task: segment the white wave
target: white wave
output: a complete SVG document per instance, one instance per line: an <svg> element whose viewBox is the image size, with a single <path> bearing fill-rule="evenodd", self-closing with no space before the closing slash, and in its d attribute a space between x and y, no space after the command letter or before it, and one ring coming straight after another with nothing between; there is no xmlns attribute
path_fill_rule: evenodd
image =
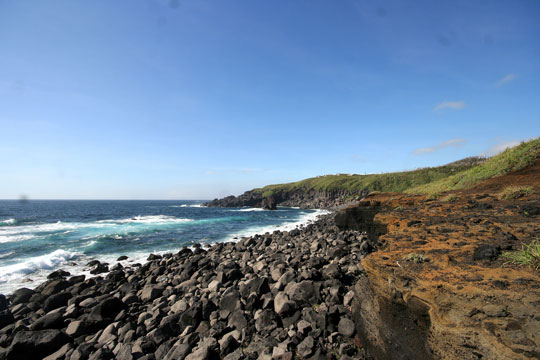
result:
<svg viewBox="0 0 540 360"><path fill-rule="evenodd" d="M97 242L96 240L92 240L90 241L85 245L83 246L86 247L90 247L96 244Z"/></svg>
<svg viewBox="0 0 540 360"><path fill-rule="evenodd" d="M16 253L13 251L3 254L0 254L0 259L8 257Z"/></svg>
<svg viewBox="0 0 540 360"><path fill-rule="evenodd" d="M163 215L152 215L150 216L138 216L130 218L125 219L111 220L104 220L98 221L98 223L107 224L116 224L137 223L152 224L175 223L181 223L186 222L193 221L193 219L179 218Z"/></svg>
<svg viewBox="0 0 540 360"><path fill-rule="evenodd" d="M36 237L33 235L26 234L23 234L19 235L0 235L0 243L17 242L31 239Z"/></svg>
<svg viewBox="0 0 540 360"><path fill-rule="evenodd" d="M124 219L110 219L87 223L73 222L69 222L65 223L60 221L52 223L18 226L0 227L0 243L14 242L32 239L39 238L51 233L61 233L66 235L74 231L79 231L83 229L94 231L98 231L100 235L109 235L125 231L119 226L126 225L135 225L140 224L161 226L166 225L182 223L193 221L193 219L178 218L170 216L160 215L153 215L151 216L140 216Z"/></svg>
<svg viewBox="0 0 540 360"><path fill-rule="evenodd" d="M9 218L11 219L2 220L1 219L0 224L5 225L10 225L15 224L16 220L13 218Z"/></svg>
<svg viewBox="0 0 540 360"><path fill-rule="evenodd" d="M5 266L0 268L0 283L8 281L11 278L29 274L41 270L50 270L55 268L66 261L76 259L80 254L60 249L59 249L48 254L27 259L24 261L16 264Z"/></svg>
<svg viewBox="0 0 540 360"><path fill-rule="evenodd" d="M63 223L60 221L54 223L18 226L0 227L0 243L13 242L27 240L39 237L42 233L49 233L63 231L74 230L80 228L93 226L92 224L78 223Z"/></svg>
<svg viewBox="0 0 540 360"><path fill-rule="evenodd" d="M298 220L294 222L285 222L281 224L275 225L256 226L247 228L239 232L232 234L230 234L221 241L237 241L242 237L248 237L253 236L257 234L264 234L267 232L271 233L276 230L283 231L290 231L294 229L299 227L304 226L317 220L317 218L330 212L326 210L316 210L313 212L307 213L300 216Z"/></svg>

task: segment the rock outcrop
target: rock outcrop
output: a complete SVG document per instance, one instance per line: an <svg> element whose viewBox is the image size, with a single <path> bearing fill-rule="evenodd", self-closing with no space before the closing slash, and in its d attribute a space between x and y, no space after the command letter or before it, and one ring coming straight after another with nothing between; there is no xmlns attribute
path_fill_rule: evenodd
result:
<svg viewBox="0 0 540 360"><path fill-rule="evenodd" d="M534 209L540 208L540 165L530 169L488 181L473 189L450 193L435 201L425 197L399 194L381 194L367 197L360 206L344 210L335 217L341 230L361 228L372 229L372 236L377 236L378 251L371 254L361 262L366 273L356 284L352 311L360 341L376 359L529 359L540 358L540 274L532 268L506 264L501 254L506 251L520 250L522 245L537 239L540 232L540 217ZM530 194L514 200L500 200L497 194L509 185L531 186Z"/></svg>
<svg viewBox="0 0 540 360"><path fill-rule="evenodd" d="M272 203L278 206L307 208L330 209L335 209L346 205L350 205L357 202L370 192L367 190L356 192L351 192L343 190L332 191L322 190L306 190L296 189L289 191L280 191L275 193L270 196L264 196L263 193L254 190L248 191L243 194L236 197L230 196L220 199L215 199L203 205L215 207L253 207L268 208L267 204Z"/></svg>

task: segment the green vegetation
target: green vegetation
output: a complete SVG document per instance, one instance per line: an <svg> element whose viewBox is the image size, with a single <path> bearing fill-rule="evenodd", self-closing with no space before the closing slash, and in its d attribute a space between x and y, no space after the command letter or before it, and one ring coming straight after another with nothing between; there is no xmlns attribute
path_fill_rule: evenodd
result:
<svg viewBox="0 0 540 360"><path fill-rule="evenodd" d="M540 137L521 144L489 159L472 157L439 167L425 168L409 171L390 173L365 175L349 174L328 175L311 178L296 182L266 186L262 188L254 189L253 192L266 196L282 194L294 191L342 191L349 200L359 199L364 193L391 192L402 192L420 194L429 194L429 199L437 199L443 192L471 187L486 179L522 169L533 164L540 156ZM449 198L448 202L456 199Z"/></svg>
<svg viewBox="0 0 540 360"><path fill-rule="evenodd" d="M458 197L455 195L448 195L441 199L441 201L445 202L449 202L452 203L458 200Z"/></svg>
<svg viewBox="0 0 540 360"><path fill-rule="evenodd" d="M470 168L442 179L407 189L406 192L411 193L436 194L447 191L461 189L471 187L486 179L506 174L510 172L519 170L534 164L537 159L540 158L540 138L526 142L524 142L517 146L506 150L500 154L490 158L482 164Z"/></svg>
<svg viewBox="0 0 540 360"><path fill-rule="evenodd" d="M422 254L415 253L411 253L409 254L403 258L404 260L409 262L413 262L417 264L420 264L425 262L429 262L429 258L428 258Z"/></svg>
<svg viewBox="0 0 540 360"><path fill-rule="evenodd" d="M500 194L499 192L499 198L503 200L512 200L520 198L531 193L532 191L532 187L530 186L509 186L504 189Z"/></svg>
<svg viewBox="0 0 540 360"><path fill-rule="evenodd" d="M370 193L381 192L402 192L409 188L439 180L471 168L480 163L484 162L484 158L470 158L439 167L425 168L409 171L390 173L365 175L349 174L326 175L291 183L266 186L252 191L262 193L263 196L269 196L296 190L301 190L307 192L312 190L317 191L343 191L352 194L359 194L363 191L369 191Z"/></svg>
<svg viewBox="0 0 540 360"><path fill-rule="evenodd" d="M523 265L531 267L536 270L540 270L540 241L534 239L529 245L523 244L521 250L510 252L504 252L501 257L507 260L504 264L514 264Z"/></svg>

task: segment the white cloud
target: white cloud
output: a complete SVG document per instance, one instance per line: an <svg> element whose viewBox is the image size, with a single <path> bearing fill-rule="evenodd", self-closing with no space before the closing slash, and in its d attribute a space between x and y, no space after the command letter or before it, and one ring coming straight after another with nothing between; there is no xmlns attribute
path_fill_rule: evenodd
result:
<svg viewBox="0 0 540 360"><path fill-rule="evenodd" d="M496 83L496 86L499 87L511 82L517 78L518 77L514 74L512 73L507 75L501 79Z"/></svg>
<svg viewBox="0 0 540 360"><path fill-rule="evenodd" d="M463 109L466 105L464 101L445 101L436 105L433 110L435 111L439 111L445 109L449 109L458 110Z"/></svg>
<svg viewBox="0 0 540 360"><path fill-rule="evenodd" d="M456 139L451 139L431 147L419 148L413 151L413 154L418 155L432 153L439 150L450 147L459 147L465 144L466 140L462 138L454 138Z"/></svg>
<svg viewBox="0 0 540 360"><path fill-rule="evenodd" d="M487 151L481 154L481 156L485 156L488 157L496 155L502 152L508 148L510 148L518 145L522 142L519 140L512 140L508 141L504 141L497 144L488 149Z"/></svg>

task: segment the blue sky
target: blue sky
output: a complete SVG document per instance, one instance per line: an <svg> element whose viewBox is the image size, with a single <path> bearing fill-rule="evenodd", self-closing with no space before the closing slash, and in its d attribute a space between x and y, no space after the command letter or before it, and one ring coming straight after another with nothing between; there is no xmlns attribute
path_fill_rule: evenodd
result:
<svg viewBox="0 0 540 360"><path fill-rule="evenodd" d="M152 0L34 1L0 0L0 198L15 198L118 199L207 199L238 193L267 184L294 181L321 174L344 173L374 173L440 165L468 156L493 153L517 142L540 135L540 1L374 1Z"/></svg>

